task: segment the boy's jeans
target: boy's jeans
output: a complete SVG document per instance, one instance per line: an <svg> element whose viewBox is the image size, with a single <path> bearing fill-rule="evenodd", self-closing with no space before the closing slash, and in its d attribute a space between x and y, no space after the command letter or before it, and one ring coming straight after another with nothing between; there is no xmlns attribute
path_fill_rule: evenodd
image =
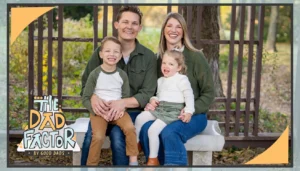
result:
<svg viewBox="0 0 300 171"><path fill-rule="evenodd" d="M113 165L128 165L129 163L129 159L126 155L125 136L119 126L109 124L106 133L110 138L111 144ZM85 135L84 141L82 147L81 165L86 165L87 160L92 137L92 131L91 124L89 121L88 129ZM140 112L128 112L133 122L134 123L137 116Z"/></svg>

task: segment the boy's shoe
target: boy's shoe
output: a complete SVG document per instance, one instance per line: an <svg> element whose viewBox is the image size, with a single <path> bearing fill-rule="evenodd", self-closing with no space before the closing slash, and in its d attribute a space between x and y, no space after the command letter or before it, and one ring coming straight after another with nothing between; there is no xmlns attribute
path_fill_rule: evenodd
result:
<svg viewBox="0 0 300 171"><path fill-rule="evenodd" d="M147 164L149 166L159 166L160 165L157 157L155 158L149 158Z"/></svg>

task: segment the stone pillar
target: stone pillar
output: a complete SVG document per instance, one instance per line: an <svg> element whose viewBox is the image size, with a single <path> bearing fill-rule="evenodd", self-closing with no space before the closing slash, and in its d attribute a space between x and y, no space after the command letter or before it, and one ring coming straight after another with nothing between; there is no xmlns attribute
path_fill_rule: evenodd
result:
<svg viewBox="0 0 300 171"><path fill-rule="evenodd" d="M193 166L198 165L212 165L212 151L193 151L193 163L192 161Z"/></svg>

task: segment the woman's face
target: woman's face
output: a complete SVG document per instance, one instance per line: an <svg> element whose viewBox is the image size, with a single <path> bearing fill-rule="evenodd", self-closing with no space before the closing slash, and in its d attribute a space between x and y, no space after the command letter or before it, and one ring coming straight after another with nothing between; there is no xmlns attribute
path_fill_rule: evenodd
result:
<svg viewBox="0 0 300 171"><path fill-rule="evenodd" d="M181 25L178 20L174 18L171 18L167 21L166 25L164 29L164 35L166 39L166 43L172 45L178 46L181 47L182 43L181 41L183 37L183 30Z"/></svg>

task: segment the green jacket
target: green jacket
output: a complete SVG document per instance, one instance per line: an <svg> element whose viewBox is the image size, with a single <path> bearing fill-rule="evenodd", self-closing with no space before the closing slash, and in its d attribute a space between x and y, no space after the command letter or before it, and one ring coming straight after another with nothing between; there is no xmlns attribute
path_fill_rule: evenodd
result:
<svg viewBox="0 0 300 171"><path fill-rule="evenodd" d="M157 78L157 59L153 52L147 48L142 45L136 40L136 46L134 50L130 55L127 65L122 58L118 63L117 66L118 67L125 71L128 76L129 80L130 88L130 96L136 98L140 106L139 108L133 109L128 109L131 111L137 110L139 111L143 109L148 102L151 97L155 94L157 83L156 84ZM95 68L102 64L102 60L99 56L100 46L94 52L89 60L82 77L82 89L80 95L82 96L83 91L85 87L86 82L89 75Z"/></svg>
<svg viewBox="0 0 300 171"><path fill-rule="evenodd" d="M187 67L187 74L186 74L189 79L190 82L193 90L195 101L195 114L206 113L208 110L214 99L215 95L214 84L211 70L207 61L202 52L194 52L190 50L185 47L183 53L183 54L185 58L185 63ZM158 67L159 69L158 68L159 77L163 75L162 74L160 67ZM161 59L159 56L158 62L158 66L161 66Z"/></svg>

